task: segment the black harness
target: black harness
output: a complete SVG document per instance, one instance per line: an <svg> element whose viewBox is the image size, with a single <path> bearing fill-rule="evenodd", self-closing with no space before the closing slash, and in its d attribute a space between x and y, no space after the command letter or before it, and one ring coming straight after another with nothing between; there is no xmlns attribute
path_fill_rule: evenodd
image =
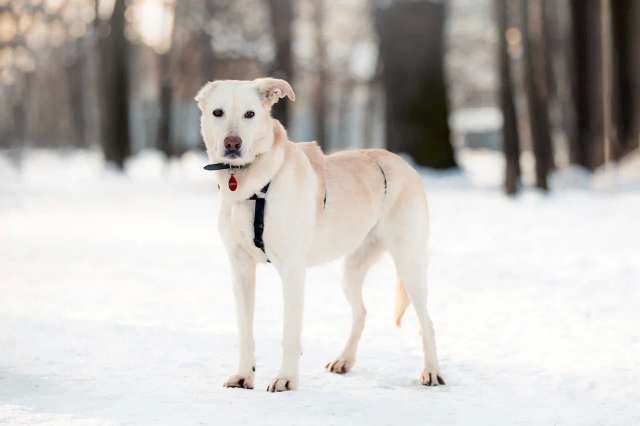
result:
<svg viewBox="0 0 640 426"><path fill-rule="evenodd" d="M266 195L271 182L269 182L261 189L260 193L252 195L248 200L255 200L254 217L253 227L254 229L254 237L253 241L256 247L263 251L266 258L266 253L263 239L264 225L264 216L266 201ZM267 262L271 261L267 257Z"/></svg>
<svg viewBox="0 0 640 426"><path fill-rule="evenodd" d="M261 250L265 255L267 262L271 263L266 254L263 238L264 228L264 217L266 202L266 195L270 185L269 181L260 191L260 192L252 196L247 200L254 200L255 202L253 227L254 231L254 237L253 241L255 246ZM240 169L245 166L234 166L224 163L215 163L213 164L207 164L203 169L210 171L214 171L228 169Z"/></svg>

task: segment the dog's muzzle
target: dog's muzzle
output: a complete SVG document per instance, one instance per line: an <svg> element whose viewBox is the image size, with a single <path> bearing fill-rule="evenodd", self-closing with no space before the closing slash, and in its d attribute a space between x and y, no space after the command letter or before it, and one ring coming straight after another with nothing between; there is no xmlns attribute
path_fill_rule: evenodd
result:
<svg viewBox="0 0 640 426"><path fill-rule="evenodd" d="M241 157L241 152L242 140L239 136L231 135L224 138L224 146L225 150L224 153L224 157L232 159Z"/></svg>

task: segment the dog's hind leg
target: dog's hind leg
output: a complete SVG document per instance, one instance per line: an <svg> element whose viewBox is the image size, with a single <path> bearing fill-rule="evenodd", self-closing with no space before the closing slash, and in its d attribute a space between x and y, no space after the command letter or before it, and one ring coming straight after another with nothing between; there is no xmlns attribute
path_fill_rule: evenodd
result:
<svg viewBox="0 0 640 426"><path fill-rule="evenodd" d="M372 240L368 237L359 248L345 259L342 284L344 293L352 311L352 326L350 335L342 352L338 359L327 364L326 368L331 372L339 374L343 374L349 371L355 363L358 344L364 328L366 313L362 296L362 290L365 276L369 268L379 257L382 252L382 246L379 241Z"/></svg>
<svg viewBox="0 0 640 426"><path fill-rule="evenodd" d="M398 275L405 288L408 298L415 310L420 326L422 343L424 354L424 368L421 374L420 380L423 385L430 386L444 385L445 382L439 370L436 348L434 330L427 308L427 217L423 202L418 199L408 200L402 211L397 211L392 220L385 229L385 248L388 249L395 263Z"/></svg>
<svg viewBox="0 0 640 426"><path fill-rule="evenodd" d="M423 385L434 386L445 384L439 369L436 351L435 336L433 325L427 309L427 293L426 268L417 266L420 262L416 262L405 258L401 255L392 254L399 274L405 287L409 299L415 310L420 325L422 342L424 354L424 368L420 380ZM420 252L410 254L412 255L420 255Z"/></svg>

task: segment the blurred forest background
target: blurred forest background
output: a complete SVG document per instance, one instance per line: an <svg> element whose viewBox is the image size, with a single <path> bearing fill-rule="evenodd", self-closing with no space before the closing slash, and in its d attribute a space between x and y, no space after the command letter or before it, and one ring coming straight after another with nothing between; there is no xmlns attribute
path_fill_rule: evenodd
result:
<svg viewBox="0 0 640 426"><path fill-rule="evenodd" d="M523 165L531 164L532 184L547 192L551 171L576 165L589 173L601 167L612 167L640 144L640 1L632 0L298 0L0 0L0 150L19 165L26 148L101 148L105 159L117 169L124 169L128 157L146 149L157 149L169 159L202 147L194 95L205 82L214 79L248 79L268 75L286 79L293 84L299 99L296 103L280 102L273 114L287 124L292 140L317 140L327 152L348 148L383 147L410 155L418 165L439 169L457 168L456 154L462 149L486 149L504 152L504 191L514 195L522 186Z"/></svg>

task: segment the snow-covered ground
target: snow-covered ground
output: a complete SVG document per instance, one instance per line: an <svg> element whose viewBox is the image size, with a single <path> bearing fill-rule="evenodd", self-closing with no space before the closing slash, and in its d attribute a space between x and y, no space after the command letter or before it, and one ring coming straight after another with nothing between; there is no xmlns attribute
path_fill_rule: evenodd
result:
<svg viewBox="0 0 640 426"><path fill-rule="evenodd" d="M325 372L323 366L337 355L349 331L350 314L340 290L339 263L311 269L308 278L300 391L270 395L264 389L279 367L281 324L281 291L275 272L268 266L259 267L256 319L257 365L256 390L222 389L222 381L235 370L237 345L228 267L216 229L216 197L212 179L199 169L205 160L193 154L165 168L153 153L134 159L125 177L104 171L98 157L79 152L62 157L46 152L29 153L20 176L0 157L0 424L15 425L382 425L415 424L460 425L640 425L640 191L632 184L596 189L578 172L555 177L556 191L548 197L529 191L514 201L504 198L497 185L502 168L493 155L464 155L466 174L425 174L425 187L430 199L433 223L430 307L447 387L429 388L418 386L421 358L415 318L411 311L400 330L394 326L392 301L395 273L387 257L368 274L365 297L369 313L356 369L342 377Z"/></svg>

